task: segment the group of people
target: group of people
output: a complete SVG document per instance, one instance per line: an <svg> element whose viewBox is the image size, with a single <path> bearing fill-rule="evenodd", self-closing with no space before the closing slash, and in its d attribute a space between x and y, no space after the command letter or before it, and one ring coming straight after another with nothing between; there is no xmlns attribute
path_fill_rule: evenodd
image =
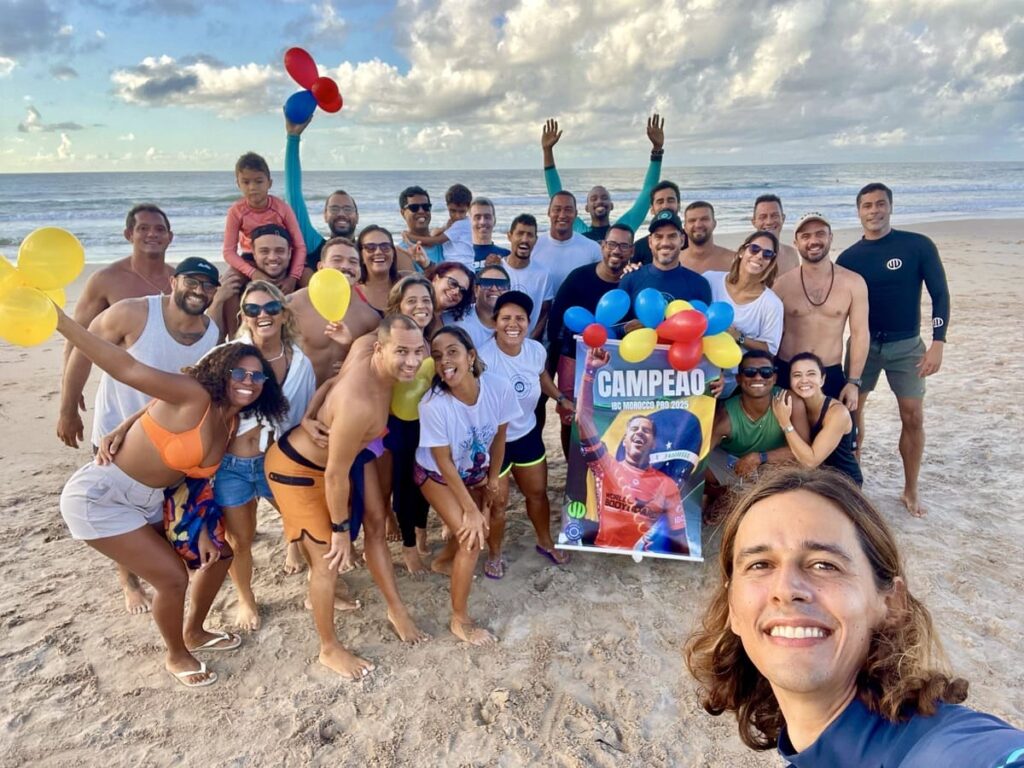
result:
<svg viewBox="0 0 1024 768"><path fill-rule="evenodd" d="M891 228L892 191L870 183L856 197L864 237L831 261L831 224L819 213L804 214L795 227L793 248L780 242L785 219L781 199L767 194L754 201L750 234L735 252L715 244L715 207L701 200L683 206L678 185L660 178L664 124L656 114L646 124L653 151L639 200L617 221L607 189L590 189L580 218L575 196L561 187L552 152L561 134L553 120L542 131L549 227L543 235L534 216L520 213L509 224L507 249L492 242L498 213L492 201L456 184L446 192L447 222L435 229L428 190L410 185L397 198L407 229L397 236L375 223L359 228L359 206L340 189L323 202L326 237L312 224L302 195L299 144L305 125L287 124L285 200L271 196L270 168L254 152L241 156L235 170L242 197L227 214L223 273L205 258L189 257L173 268L164 259L174 236L166 213L153 203L134 206L124 228L133 253L92 275L70 319L60 311L58 329L67 339L58 435L73 448L84 438L82 394L92 363L102 368L90 440L97 458L74 474L61 495L61 510L71 533L116 562L129 612L152 611L167 648L165 667L186 687L209 686L217 677L197 656L239 647L240 634L205 630L206 613L228 573L238 594L237 627L254 632L261 624L251 576L257 500L269 500L282 515L288 571L309 570L308 601L319 638L321 663L347 678L362 679L374 666L341 645L334 630L335 611L358 608L337 575L356 564L355 539L363 532L363 558L384 599L388 620L404 643L427 640L400 596L388 545L389 534L401 538L403 564L415 578L431 570L451 578L451 632L470 645L491 645L498 639L469 616L468 600L479 556L486 551L483 574L500 580L509 567L502 550L511 480L522 490L539 554L557 566L569 561L552 536L544 428L548 398L560 416L565 454L576 407L576 344L563 319L569 305L594 309L603 294L619 286L632 297L651 286L670 299L729 302L736 314L729 331L743 350L742 363L713 382L717 403L708 476L713 485L733 485L764 473L764 464L831 465L857 484L790 469L793 486L756 485L803 497L836 482L849 503L869 507L859 491L864 403L884 369L900 405L906 507L921 515L917 478L923 447L923 379L940 368L950 303L939 256L930 239ZM352 298L340 323L330 323L315 310L307 286L314 271L339 270L350 282ZM410 385L427 370L431 380L413 418L390 411L395 388ZM731 516L722 556L729 590L734 545L760 501ZM447 539L428 565L426 522L431 507L443 521ZM927 348L919 335L921 284L932 296L933 340ZM751 721L769 741L778 740L778 717ZM709 693L709 711L734 707ZM647 237L634 237L650 212Z"/></svg>

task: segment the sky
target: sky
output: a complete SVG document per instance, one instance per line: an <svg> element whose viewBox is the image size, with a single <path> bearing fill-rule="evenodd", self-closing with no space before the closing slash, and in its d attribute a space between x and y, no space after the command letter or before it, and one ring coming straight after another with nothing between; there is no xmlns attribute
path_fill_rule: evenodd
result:
<svg viewBox="0 0 1024 768"><path fill-rule="evenodd" d="M666 118L666 165L706 165L1024 159L1024 7L1019 0L657 0L417 0L296 2L251 0L0 0L0 172L228 170L243 151L258 151L277 169L284 164L283 102L299 88L285 73L282 53L291 46L304 47L340 88L346 106L336 115L318 111L303 138L303 167L312 170L535 168L541 161L539 138L544 119L555 117L564 132L555 157L563 167L628 167L647 162L646 115L656 111Z"/></svg>

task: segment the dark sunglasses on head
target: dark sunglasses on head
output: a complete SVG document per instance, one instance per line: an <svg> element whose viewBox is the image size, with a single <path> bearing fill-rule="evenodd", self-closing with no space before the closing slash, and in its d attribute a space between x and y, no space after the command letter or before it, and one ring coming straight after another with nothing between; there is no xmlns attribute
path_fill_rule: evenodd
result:
<svg viewBox="0 0 1024 768"><path fill-rule="evenodd" d="M775 259L776 251L761 246L755 243L749 243L746 247L749 252L754 255L760 254L764 259L769 260Z"/></svg>
<svg viewBox="0 0 1024 768"><path fill-rule="evenodd" d="M283 311L283 306L280 301L274 300L264 304L248 303L244 303L241 308L244 315L250 318L257 318L261 312L265 312L269 316L275 316L279 314Z"/></svg>
<svg viewBox="0 0 1024 768"><path fill-rule="evenodd" d="M446 276L447 286L450 289L458 291L460 295L465 295L469 288L463 286L456 280L450 276Z"/></svg>
<svg viewBox="0 0 1024 768"><path fill-rule="evenodd" d="M237 367L230 370L230 375L233 381L241 383L248 378L254 385L261 385L267 380L267 376L261 371L251 371L242 367Z"/></svg>
<svg viewBox="0 0 1024 768"><path fill-rule="evenodd" d="M405 209L413 213L426 212L430 212L432 209L432 203L413 203L405 205Z"/></svg>
<svg viewBox="0 0 1024 768"><path fill-rule="evenodd" d="M505 289L510 288L510 280L503 278L483 278L477 277L477 285L483 288L495 287Z"/></svg>
<svg viewBox="0 0 1024 768"><path fill-rule="evenodd" d="M748 378L753 378L758 375L765 380L775 375L777 369L773 366L762 366L760 367L745 367L738 370L744 376Z"/></svg>

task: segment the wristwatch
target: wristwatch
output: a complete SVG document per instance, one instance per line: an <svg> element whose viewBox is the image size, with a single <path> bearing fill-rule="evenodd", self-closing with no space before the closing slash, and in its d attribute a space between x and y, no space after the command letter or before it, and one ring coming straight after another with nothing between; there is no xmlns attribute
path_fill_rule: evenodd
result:
<svg viewBox="0 0 1024 768"><path fill-rule="evenodd" d="M793 425L789 425L789 426L784 428L783 431L785 433L790 433L794 431L795 431L795 427Z"/></svg>
<svg viewBox="0 0 1024 768"><path fill-rule="evenodd" d="M741 346L743 345L746 339L746 338L745 334L741 331L739 335L736 339L736 343Z"/></svg>
<svg viewBox="0 0 1024 768"><path fill-rule="evenodd" d="M760 451L759 454L760 464L764 464L767 463L768 459L767 453L764 451Z"/></svg>
<svg viewBox="0 0 1024 768"><path fill-rule="evenodd" d="M349 532L351 527L350 520L346 520L340 523L331 523L331 528L332 532L337 533L342 533Z"/></svg>
<svg viewBox="0 0 1024 768"><path fill-rule="evenodd" d="M862 379L859 377L847 377L847 383L852 384L858 388L858 389L862 388Z"/></svg>

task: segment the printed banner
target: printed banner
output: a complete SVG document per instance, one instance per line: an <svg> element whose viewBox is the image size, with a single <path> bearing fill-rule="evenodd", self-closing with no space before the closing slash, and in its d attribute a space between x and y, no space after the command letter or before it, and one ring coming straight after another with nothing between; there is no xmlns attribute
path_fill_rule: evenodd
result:
<svg viewBox="0 0 1024 768"><path fill-rule="evenodd" d="M668 347L660 344L646 360L632 364L619 357L619 341L610 340L601 348L591 351L578 336L575 381L577 416L573 424L561 529L556 546L562 549L633 555L636 560L646 556L701 561L701 506L705 460L711 437L715 400L704 393L708 379L720 375L720 370L703 358L699 366L687 372L674 370L667 360Z"/></svg>

